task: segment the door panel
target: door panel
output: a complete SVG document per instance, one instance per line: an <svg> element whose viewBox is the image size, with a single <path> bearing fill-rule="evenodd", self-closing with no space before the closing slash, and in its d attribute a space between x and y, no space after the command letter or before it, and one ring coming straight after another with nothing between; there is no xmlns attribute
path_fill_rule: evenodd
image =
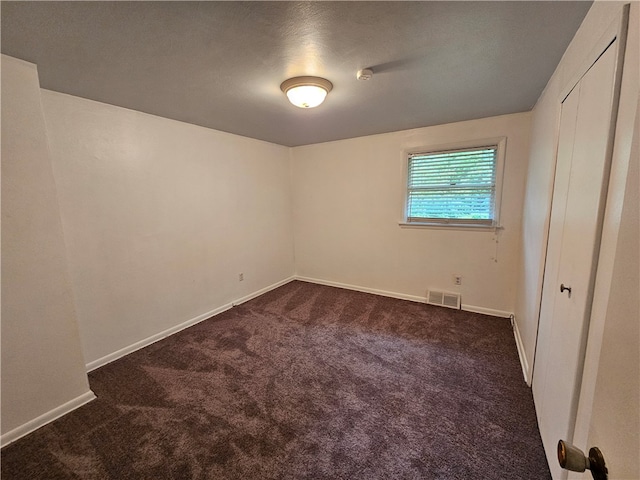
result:
<svg viewBox="0 0 640 480"><path fill-rule="evenodd" d="M578 84L567 97L562 105L556 170L555 174L554 191L550 223L546 262L543 285L556 285L558 277L560 252L562 244L562 239L571 170L571 164L577 119L580 85ZM554 302L550 300L555 298L556 289L543 287L543 298L541 306L537 348L536 352L532 385L538 416L543 411L544 403L544 392L546 384L547 366L549 358L550 343Z"/></svg>
<svg viewBox="0 0 640 480"><path fill-rule="evenodd" d="M608 178L608 150L614 94L616 53L615 42L602 55L583 77L563 103L548 250L541 310L539 348L537 352L533 383L541 435L554 478L566 478L566 472L560 470L555 454L556 444L560 438L571 441L577 406L584 355L601 227L601 221ZM570 287L570 291L560 292L561 284Z"/></svg>

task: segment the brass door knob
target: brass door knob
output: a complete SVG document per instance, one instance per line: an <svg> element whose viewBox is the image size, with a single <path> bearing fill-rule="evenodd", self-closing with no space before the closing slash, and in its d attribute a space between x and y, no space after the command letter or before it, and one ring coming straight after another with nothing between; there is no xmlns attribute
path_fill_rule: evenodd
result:
<svg viewBox="0 0 640 480"><path fill-rule="evenodd" d="M596 447L592 447L589 451L589 455L587 458L582 451L576 447L562 440L558 442L557 452L559 463L562 468L572 471L583 472L588 468L591 472L592 476L594 480L608 480L608 470L606 467L604 458L601 451Z"/></svg>

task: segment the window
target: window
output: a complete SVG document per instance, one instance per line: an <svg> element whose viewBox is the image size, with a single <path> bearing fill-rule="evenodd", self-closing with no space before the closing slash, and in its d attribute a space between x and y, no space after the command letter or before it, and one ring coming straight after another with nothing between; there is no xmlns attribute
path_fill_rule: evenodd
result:
<svg viewBox="0 0 640 480"><path fill-rule="evenodd" d="M407 186L405 210L406 224L473 226L497 227L498 219L502 165L502 155L504 148L504 138L493 142L464 148L453 148L409 153L407 163Z"/></svg>

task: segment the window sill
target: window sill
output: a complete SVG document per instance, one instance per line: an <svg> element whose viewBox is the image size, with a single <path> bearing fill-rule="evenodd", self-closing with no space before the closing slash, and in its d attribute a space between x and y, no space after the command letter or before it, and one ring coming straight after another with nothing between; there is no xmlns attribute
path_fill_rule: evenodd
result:
<svg viewBox="0 0 640 480"><path fill-rule="evenodd" d="M420 229L425 228L435 229L456 230L479 231L485 231L494 232L498 230L501 230L505 227L493 225L471 225L473 224L437 223L403 222L398 222L400 228L416 228Z"/></svg>

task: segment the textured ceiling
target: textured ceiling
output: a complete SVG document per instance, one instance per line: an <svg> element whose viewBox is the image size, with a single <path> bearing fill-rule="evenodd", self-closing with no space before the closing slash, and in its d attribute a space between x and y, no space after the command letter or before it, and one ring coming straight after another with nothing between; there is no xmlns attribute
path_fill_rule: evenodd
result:
<svg viewBox="0 0 640 480"><path fill-rule="evenodd" d="M424 2L1 2L2 52L38 65L41 87L283 145L293 146L531 110L592 2L531 1L503 2ZM329 79L335 87L322 106L306 111L290 105L278 86L288 77L313 74ZM371 68L375 74L370 81L355 80L359 68Z"/></svg>

